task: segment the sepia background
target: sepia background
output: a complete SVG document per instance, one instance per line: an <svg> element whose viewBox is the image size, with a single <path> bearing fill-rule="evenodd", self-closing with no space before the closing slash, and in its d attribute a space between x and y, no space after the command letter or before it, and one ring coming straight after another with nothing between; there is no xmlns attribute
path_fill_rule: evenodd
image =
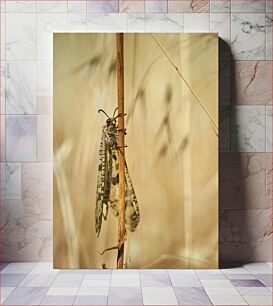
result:
<svg viewBox="0 0 273 306"><path fill-rule="evenodd" d="M126 243L126 268L209 268L218 266L218 138L210 120L173 65L156 42L156 38L189 83L214 120L218 123L218 34L155 34L155 38L148 34L124 34L125 98L126 126L128 133L125 140L127 145L126 158L140 208L140 223L135 233L129 233ZM102 127L107 117L97 113L100 107L111 115L117 105L116 62L115 34L79 34L55 33L53 46L54 88L54 264L55 268L101 268L104 262L107 268L116 268L116 250L107 252L102 256L98 252L117 244L117 219L110 212L98 239L95 233L94 215L95 209L99 145Z"/></svg>

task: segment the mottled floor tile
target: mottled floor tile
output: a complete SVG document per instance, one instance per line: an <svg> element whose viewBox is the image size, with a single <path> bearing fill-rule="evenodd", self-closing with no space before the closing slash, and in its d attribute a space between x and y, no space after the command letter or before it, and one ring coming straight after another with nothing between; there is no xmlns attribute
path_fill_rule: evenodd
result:
<svg viewBox="0 0 273 306"><path fill-rule="evenodd" d="M14 289L9 296L5 299L4 304L5 305L39 305L44 297L48 289L46 288L37 288L39 287L31 288L26 288L21 287Z"/></svg>
<svg viewBox="0 0 273 306"><path fill-rule="evenodd" d="M208 297L210 298L211 302L212 300L213 305L247 305L246 301L240 296L232 295L212 295Z"/></svg>
<svg viewBox="0 0 273 306"><path fill-rule="evenodd" d="M267 274L272 275L272 268L265 263L257 263L259 262L255 263L245 264L244 267L245 268L250 272L254 274Z"/></svg>
<svg viewBox="0 0 273 306"><path fill-rule="evenodd" d="M88 272L85 271L87 270L81 269L60 269L59 274L67 274L72 275L79 274L83 275Z"/></svg>
<svg viewBox="0 0 273 306"><path fill-rule="evenodd" d="M142 305L143 303L142 299L141 288L115 288L111 287L109 293L108 301L108 305Z"/></svg>
<svg viewBox="0 0 273 306"><path fill-rule="evenodd" d="M227 274L226 277L227 278L231 280L234 279L244 279L249 280L253 280L256 278L253 275L249 274Z"/></svg>
<svg viewBox="0 0 273 306"><path fill-rule="evenodd" d="M232 287L232 284L230 280L225 279L221 279L219 280L201 280L202 285L206 288L207 287Z"/></svg>
<svg viewBox="0 0 273 306"><path fill-rule="evenodd" d="M80 287L77 293L77 295L82 296L107 296L109 292L109 286L105 287Z"/></svg>
<svg viewBox="0 0 273 306"><path fill-rule="evenodd" d="M255 277L260 281L266 286L268 287L272 287L272 274L255 274Z"/></svg>
<svg viewBox="0 0 273 306"><path fill-rule="evenodd" d="M143 288L142 289L143 299L144 305L178 305L178 302L174 292L174 289L171 287L145 287Z"/></svg>
<svg viewBox="0 0 273 306"><path fill-rule="evenodd" d="M233 285L233 286L238 287L264 287L264 285L258 280L243 280L237 279L235 280L230 280Z"/></svg>
<svg viewBox="0 0 273 306"><path fill-rule="evenodd" d="M138 274L129 274L125 275L119 274L112 274L111 282L110 286L113 287L140 287L140 279Z"/></svg>
<svg viewBox="0 0 273 306"><path fill-rule="evenodd" d="M194 271L188 270L189 274L185 274L185 271L177 270L178 271L172 270L174 271L169 271L169 273L172 285L175 287L202 287L202 285L200 281L196 275L191 273L194 273Z"/></svg>
<svg viewBox="0 0 273 306"><path fill-rule="evenodd" d="M84 281L83 279L81 286L84 287L106 287L110 286L110 279L85 279Z"/></svg>
<svg viewBox="0 0 273 306"><path fill-rule="evenodd" d="M75 298L75 296L44 296L46 297L42 300L41 305L73 305Z"/></svg>
<svg viewBox="0 0 273 306"><path fill-rule="evenodd" d="M53 287L78 287L80 286L84 276L83 274L58 274L54 279L51 285Z"/></svg>
<svg viewBox="0 0 273 306"><path fill-rule="evenodd" d="M143 287L171 287L171 282L169 277L168 274L145 274L141 273L140 276L140 280L142 288Z"/></svg>
<svg viewBox="0 0 273 306"><path fill-rule="evenodd" d="M249 305L272 305L272 296L269 296L259 295L257 296L244 296L244 298Z"/></svg>
<svg viewBox="0 0 273 306"><path fill-rule="evenodd" d="M73 305L107 305L107 301L108 297L106 296L76 296L75 300Z"/></svg>
<svg viewBox="0 0 273 306"><path fill-rule="evenodd" d="M20 287L49 287L52 283L52 282L56 275L52 273L50 274L30 274L27 276L25 278L20 284Z"/></svg>
<svg viewBox="0 0 273 306"><path fill-rule="evenodd" d="M175 294L177 298L179 305L211 305L211 302L203 288L174 288Z"/></svg>
<svg viewBox="0 0 273 306"><path fill-rule="evenodd" d="M50 287L47 292L46 294L49 296L74 296L76 295L78 291L78 287Z"/></svg>
<svg viewBox="0 0 273 306"><path fill-rule="evenodd" d="M231 287L206 287L204 288L209 297L212 296L217 296L215 295L224 296L222 295L230 296L235 295L235 296L239 295L238 291L235 288Z"/></svg>
<svg viewBox="0 0 273 306"><path fill-rule="evenodd" d="M21 281L28 275L26 274L21 273L19 274L1 274L0 277L0 281L1 287L14 287L18 286Z"/></svg>
<svg viewBox="0 0 273 306"><path fill-rule="evenodd" d="M1 272L1 274L17 274L21 273L25 274L30 272L36 264L37 263L9 263Z"/></svg>
<svg viewBox="0 0 273 306"><path fill-rule="evenodd" d="M1 291L0 296L1 298L0 303L3 305L4 300L6 299L15 288L16 287L1 287L0 289Z"/></svg>
<svg viewBox="0 0 273 306"><path fill-rule="evenodd" d="M238 287L236 288L242 296L253 296L268 295L272 296L272 293L268 288L264 287Z"/></svg>
<svg viewBox="0 0 273 306"><path fill-rule="evenodd" d="M9 263L0 263L0 271L2 271L8 264Z"/></svg>

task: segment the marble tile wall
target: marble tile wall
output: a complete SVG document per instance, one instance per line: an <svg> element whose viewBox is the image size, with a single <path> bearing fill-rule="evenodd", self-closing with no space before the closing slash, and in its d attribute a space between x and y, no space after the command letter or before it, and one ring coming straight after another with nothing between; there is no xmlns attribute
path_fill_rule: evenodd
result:
<svg viewBox="0 0 273 306"><path fill-rule="evenodd" d="M2 250L0 261L39 261L52 259L52 93L52 32L102 32L106 31L141 32L147 31L160 32L218 32L220 37L219 87L220 95L219 107L220 145L220 260L224 262L247 261L271 261L272 215L272 0L124 0L93 0L25 1L1 0L1 50L1 109L1 233L0 246Z"/></svg>

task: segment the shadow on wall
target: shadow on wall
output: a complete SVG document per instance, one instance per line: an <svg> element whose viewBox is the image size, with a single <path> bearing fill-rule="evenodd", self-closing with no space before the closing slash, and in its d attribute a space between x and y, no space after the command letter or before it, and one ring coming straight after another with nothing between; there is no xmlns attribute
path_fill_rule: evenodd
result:
<svg viewBox="0 0 273 306"><path fill-rule="evenodd" d="M249 249L249 244L246 246L246 242L251 240L249 228L252 225L248 223L247 215L241 211L248 209L246 193L244 186L245 175L242 154L235 152L231 153L234 148L238 148L238 139L232 139L233 147L231 149L231 135L232 125L237 126L236 118L232 118L231 100L236 94L236 88L234 72L234 62L230 47L225 41L219 38L219 132L219 229L219 268L235 267L251 261L251 256L255 250L256 244L251 245L253 249ZM244 229L243 236L240 229ZM249 256L246 252L250 252Z"/></svg>

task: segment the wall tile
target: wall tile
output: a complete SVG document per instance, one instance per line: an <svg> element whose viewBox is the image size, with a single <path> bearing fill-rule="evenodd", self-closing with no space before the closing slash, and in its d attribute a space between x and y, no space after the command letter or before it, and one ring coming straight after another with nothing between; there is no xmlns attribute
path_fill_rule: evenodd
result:
<svg viewBox="0 0 273 306"><path fill-rule="evenodd" d="M86 32L87 24L87 20L86 13L71 13L73 14L68 14L68 32Z"/></svg>
<svg viewBox="0 0 273 306"><path fill-rule="evenodd" d="M0 51L1 53L0 58L1 60L5 60L6 58L6 17L5 13L2 13L1 11L0 19L1 17L0 23L1 21L1 42Z"/></svg>
<svg viewBox="0 0 273 306"><path fill-rule="evenodd" d="M232 108L231 117L231 148L232 152L265 152L265 106L238 106Z"/></svg>
<svg viewBox="0 0 273 306"><path fill-rule="evenodd" d="M48 115L52 114L53 106L53 97L51 96L37 96L37 114L40 115Z"/></svg>
<svg viewBox="0 0 273 306"><path fill-rule="evenodd" d="M268 183L267 174L272 171L272 157L270 153L243 153L239 154L229 153L221 154L220 153L219 166L220 205L220 209L245 210L255 209L257 210L270 209L272 206L272 194L268 188L269 187Z"/></svg>
<svg viewBox="0 0 273 306"><path fill-rule="evenodd" d="M228 60L220 60L219 63L219 104L222 105L230 105L230 81L231 77L230 68L230 61Z"/></svg>
<svg viewBox="0 0 273 306"><path fill-rule="evenodd" d="M167 13L168 9L168 1L166 0L160 0L158 1L150 0L145 2L146 8L146 12L149 13Z"/></svg>
<svg viewBox="0 0 273 306"><path fill-rule="evenodd" d="M36 60L36 14L32 13L6 13L6 60Z"/></svg>
<svg viewBox="0 0 273 306"><path fill-rule="evenodd" d="M208 13L209 11L209 0L185 0L181 1L173 0L168 0L168 12L185 13Z"/></svg>
<svg viewBox="0 0 273 306"><path fill-rule="evenodd" d="M15 115L6 116L6 160L11 162L32 161L36 161L36 116L32 116L26 115L27 116Z"/></svg>
<svg viewBox="0 0 273 306"><path fill-rule="evenodd" d="M6 0L2 0L1 2L0 0L0 8L1 12L5 12L6 8Z"/></svg>
<svg viewBox="0 0 273 306"><path fill-rule="evenodd" d="M87 10L88 12L99 13L118 13L119 8L119 4L118 0L109 0L105 1L101 0L97 1L91 0L89 1L87 1Z"/></svg>
<svg viewBox="0 0 273 306"><path fill-rule="evenodd" d="M192 13L194 14L189 13L184 15L184 31L187 32L209 32L209 26L210 28L209 19L209 15L204 13Z"/></svg>
<svg viewBox="0 0 273 306"><path fill-rule="evenodd" d="M126 32L127 30L127 14L114 14L108 13L110 14L92 13L88 13L87 16L87 31L94 32Z"/></svg>
<svg viewBox="0 0 273 306"><path fill-rule="evenodd" d="M268 12L272 13L272 0L266 0L266 12Z"/></svg>
<svg viewBox="0 0 273 306"><path fill-rule="evenodd" d="M48 161L52 162L53 160L53 120L52 116L46 115L38 115L37 118L37 161Z"/></svg>
<svg viewBox="0 0 273 306"><path fill-rule="evenodd" d="M214 12L229 13L231 10L231 4L230 0L210 0L210 12Z"/></svg>
<svg viewBox="0 0 273 306"><path fill-rule="evenodd" d="M49 61L37 61L37 96L48 96L53 95L53 87L52 89L53 81L53 63Z"/></svg>
<svg viewBox="0 0 273 306"><path fill-rule="evenodd" d="M265 60L265 14L242 14L238 13L236 14L232 14L231 25L231 38L232 42L231 45L232 53L235 59L240 60L247 60L245 59L254 60Z"/></svg>
<svg viewBox="0 0 273 306"><path fill-rule="evenodd" d="M264 105L271 104L272 98L272 63L268 61L234 61L232 67L232 78L233 76L232 85L232 104L237 105Z"/></svg>
<svg viewBox="0 0 273 306"><path fill-rule="evenodd" d="M266 8L266 0L249 0L245 1L231 0L231 12L244 12L251 13L264 13Z"/></svg>
<svg viewBox="0 0 273 306"><path fill-rule="evenodd" d="M227 43L230 44L230 14L226 13L211 13L210 16L210 32L215 32L219 33L219 37Z"/></svg>
<svg viewBox="0 0 273 306"><path fill-rule="evenodd" d="M59 1L40 1L38 0L37 3L37 11L38 13L55 12L53 13L60 12L67 12L67 1L63 0Z"/></svg>
<svg viewBox="0 0 273 306"><path fill-rule="evenodd" d="M143 13L145 10L145 1L141 1L139 0L135 1L131 0L120 0L119 3L119 12L121 13L130 12L139 13Z"/></svg>
<svg viewBox="0 0 273 306"><path fill-rule="evenodd" d="M0 96L1 98L0 104L1 102L0 108L0 112L1 114L5 114L6 110L5 100L6 81L5 70L6 72L5 62L3 61L1 61L0 73L1 81L1 88L0 86L1 94Z"/></svg>
<svg viewBox="0 0 273 306"><path fill-rule="evenodd" d="M171 13L166 14L160 13L154 14L150 13L152 14L147 14L144 16L145 24L145 31L150 32L179 32L183 31L183 14L179 14Z"/></svg>
<svg viewBox="0 0 273 306"><path fill-rule="evenodd" d="M221 106L219 107L220 115L220 120L219 139L219 148L220 152L230 152L230 124L231 118L230 107L228 106Z"/></svg>
<svg viewBox="0 0 273 306"><path fill-rule="evenodd" d="M44 14L42 13L37 15L37 60L52 60L52 52L53 48L52 45L53 40L52 35L53 32L67 32L67 13L48 13Z"/></svg>
<svg viewBox="0 0 273 306"><path fill-rule="evenodd" d="M268 60L272 60L272 14L267 13L266 16L266 59Z"/></svg>
<svg viewBox="0 0 273 306"><path fill-rule="evenodd" d="M21 164L19 163L5 163L4 166L4 179L5 177L4 193L2 194L2 198L5 199L21 199Z"/></svg>
<svg viewBox="0 0 273 306"><path fill-rule="evenodd" d="M36 66L35 62L6 62L6 89L5 93L6 99L6 114L36 114Z"/></svg>
<svg viewBox="0 0 273 306"><path fill-rule="evenodd" d="M5 161L6 157L5 150L6 150L5 145L6 147L5 142L5 115L1 115L0 118L1 122L0 120L0 127L1 131L0 129L1 134L0 135L1 139L0 148L0 161Z"/></svg>
<svg viewBox="0 0 273 306"><path fill-rule="evenodd" d="M266 106L266 152L272 152L272 106Z"/></svg>
<svg viewBox="0 0 273 306"><path fill-rule="evenodd" d="M248 211L240 210L241 211L233 210L220 210L220 262L250 262L271 260L272 252L272 209L266 210L246 210Z"/></svg>
<svg viewBox="0 0 273 306"><path fill-rule="evenodd" d="M87 2L86 0L80 1L82 0L71 1L69 0L68 3L68 13L86 13L87 7Z"/></svg>
<svg viewBox="0 0 273 306"><path fill-rule="evenodd" d="M37 2L35 1L10 1L10 0L6 2L6 11L7 13L24 12L36 12L36 6Z"/></svg>

